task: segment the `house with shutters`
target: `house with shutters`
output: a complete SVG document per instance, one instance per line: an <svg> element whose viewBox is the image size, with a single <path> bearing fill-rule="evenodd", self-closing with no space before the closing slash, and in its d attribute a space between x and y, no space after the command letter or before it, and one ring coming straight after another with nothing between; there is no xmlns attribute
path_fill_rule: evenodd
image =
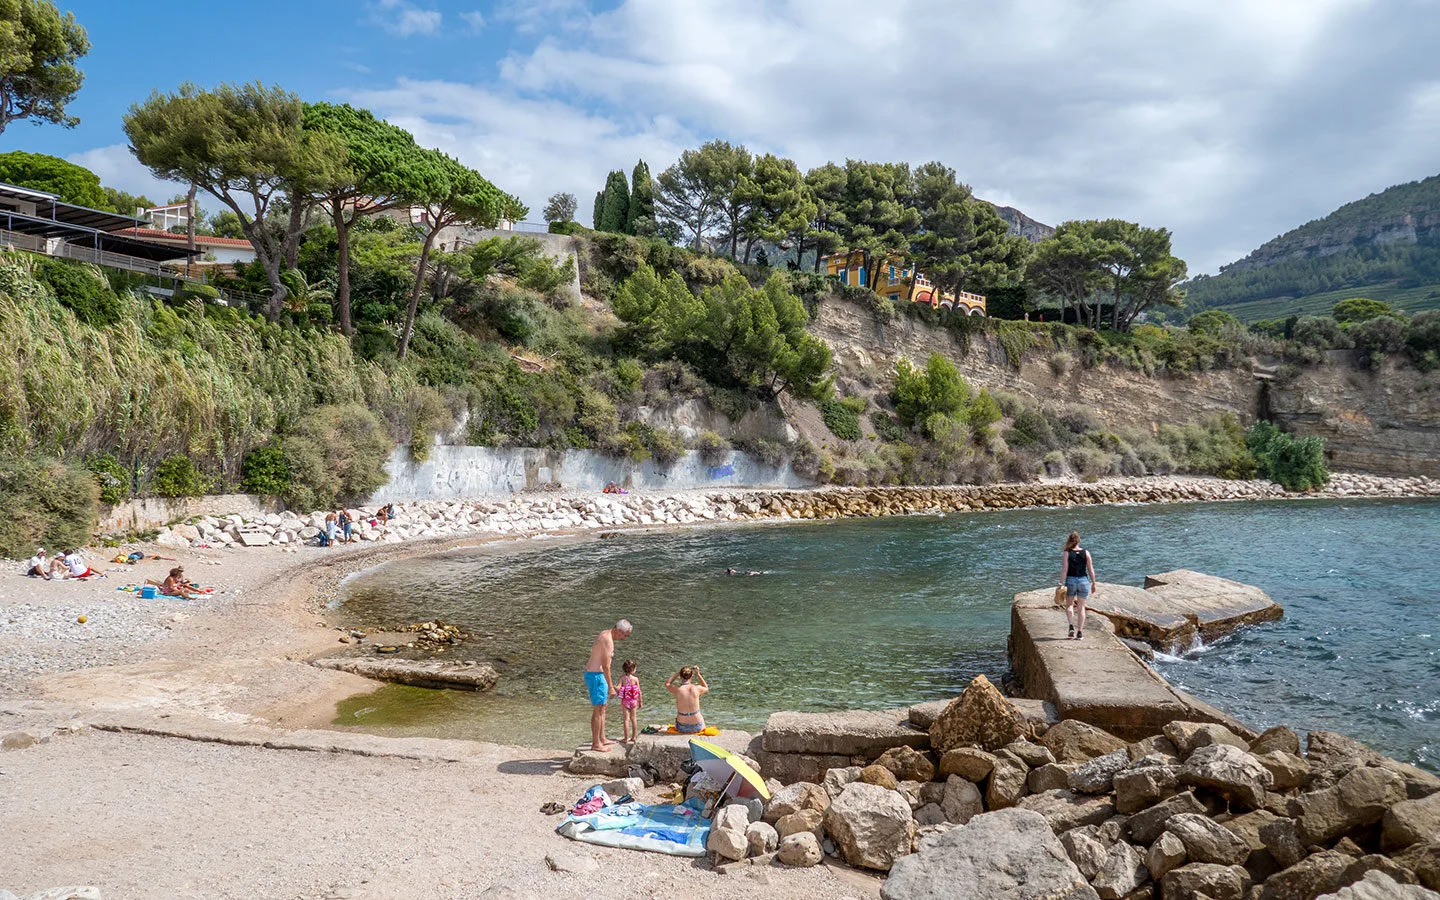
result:
<svg viewBox="0 0 1440 900"><path fill-rule="evenodd" d="M873 292L894 302L926 303L937 309L941 308L969 316L987 316L985 296L963 291L956 293L940 290L922 273L915 272L899 256L893 256L880 264L882 268ZM826 273L839 279L842 284L869 287L872 273L864 265L865 255L857 250L840 252L820 257Z"/></svg>

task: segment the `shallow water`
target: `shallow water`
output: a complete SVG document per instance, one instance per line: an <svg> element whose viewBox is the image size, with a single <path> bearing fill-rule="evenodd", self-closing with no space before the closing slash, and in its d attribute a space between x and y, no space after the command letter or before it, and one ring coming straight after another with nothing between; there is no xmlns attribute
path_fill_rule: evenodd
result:
<svg viewBox="0 0 1440 900"><path fill-rule="evenodd" d="M1100 507L698 530L562 544L538 543L504 553L483 549L392 563L358 576L348 584L341 611L352 626L437 618L461 624L479 636L465 652L495 660L503 678L493 695L389 687L342 703L336 724L547 746L572 746L586 739L588 724L581 674L593 635L623 615L637 626L616 657L637 659L648 705L640 720L662 722L673 712L662 682L681 665L698 664L712 685L703 709L716 725L755 730L773 709L885 708L954 695L978 672L997 680L1004 672L1011 595L1052 583L1059 569L1058 543L1072 527L1084 533L1102 581L1141 585L1145 574L1185 567L1257 584L1286 606L1285 619L1250 629L1158 667L1173 682L1259 727L1277 723L1345 731L1397 756L1435 768L1440 761L1440 604L1431 586L1431 549L1440 546L1440 502L1319 501L1286 503ZM765 574L726 578L726 565Z"/></svg>

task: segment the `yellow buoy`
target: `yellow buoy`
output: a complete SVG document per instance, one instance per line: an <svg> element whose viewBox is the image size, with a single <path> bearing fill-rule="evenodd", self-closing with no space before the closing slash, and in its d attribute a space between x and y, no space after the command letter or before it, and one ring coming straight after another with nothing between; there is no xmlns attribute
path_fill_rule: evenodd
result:
<svg viewBox="0 0 1440 900"><path fill-rule="evenodd" d="M77 619L78 624L84 624L88 621L88 617L84 615L80 615Z"/></svg>

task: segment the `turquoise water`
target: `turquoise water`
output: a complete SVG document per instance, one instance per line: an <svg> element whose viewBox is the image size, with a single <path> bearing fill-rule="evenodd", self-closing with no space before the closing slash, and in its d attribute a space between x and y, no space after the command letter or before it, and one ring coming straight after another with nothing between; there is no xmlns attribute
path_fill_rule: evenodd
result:
<svg viewBox="0 0 1440 900"><path fill-rule="evenodd" d="M1432 548L1440 547L1440 504L1432 502L1319 502L1103 507L712 529L569 543L535 543L517 551L474 550L388 564L350 581L341 614L353 625L437 618L461 624L478 636L467 652L496 661L503 680L489 696L391 687L343 703L338 723L400 732L457 735L540 746L571 746L584 740L588 723L581 674L593 635L623 615L637 627L616 658L635 657L648 703L641 722L664 721L672 710L662 682L682 664L699 664L713 688L703 708L715 724L754 730L773 709L883 708L954 695L978 672L997 680L1005 673L1010 600L1015 592L1052 584L1059 567L1058 544L1072 527L1082 531L1102 581L1141 585L1145 574L1186 567L1259 585L1287 607L1284 620L1252 628L1187 656L1158 663L1165 677L1260 728L1277 723L1345 731L1404 759L1435 767L1440 763L1440 605L1431 586ZM725 566L764 574L726 578Z"/></svg>

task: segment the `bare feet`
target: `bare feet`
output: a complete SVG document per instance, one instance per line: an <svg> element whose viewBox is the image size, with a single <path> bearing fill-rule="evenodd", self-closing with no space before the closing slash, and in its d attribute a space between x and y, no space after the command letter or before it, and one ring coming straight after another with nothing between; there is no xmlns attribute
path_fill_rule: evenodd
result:
<svg viewBox="0 0 1440 900"><path fill-rule="evenodd" d="M609 752L613 747L613 743L606 741L606 742L598 744L592 742L592 750L596 752Z"/></svg>

